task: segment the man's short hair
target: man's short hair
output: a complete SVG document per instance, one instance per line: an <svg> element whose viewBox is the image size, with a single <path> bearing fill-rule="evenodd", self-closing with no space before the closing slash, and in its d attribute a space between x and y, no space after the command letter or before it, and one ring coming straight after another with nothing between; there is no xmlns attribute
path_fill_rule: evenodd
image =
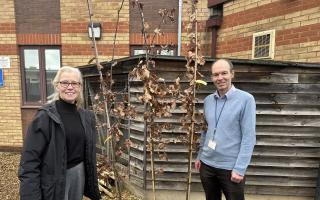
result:
<svg viewBox="0 0 320 200"><path fill-rule="evenodd" d="M212 65L213 66L216 62L220 61L224 61L227 62L230 68L230 71L232 71L234 67L233 66L232 62L230 60L226 59L219 59L215 61Z"/></svg>

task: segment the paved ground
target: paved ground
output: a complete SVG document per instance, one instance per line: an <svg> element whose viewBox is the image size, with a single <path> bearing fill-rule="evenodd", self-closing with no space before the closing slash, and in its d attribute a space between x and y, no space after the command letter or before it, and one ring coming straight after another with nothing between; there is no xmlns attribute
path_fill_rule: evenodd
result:
<svg viewBox="0 0 320 200"><path fill-rule="evenodd" d="M266 195L254 195L246 194L245 197L246 200L314 200L314 198L312 197L304 197L286 196ZM185 200L185 192L183 191L173 191L163 190L159 191L159 189L156 193L157 200ZM190 198L192 200L205 200L205 196L203 192L192 192ZM151 199L152 195L150 191L147 194L147 200ZM221 200L225 200L224 195Z"/></svg>

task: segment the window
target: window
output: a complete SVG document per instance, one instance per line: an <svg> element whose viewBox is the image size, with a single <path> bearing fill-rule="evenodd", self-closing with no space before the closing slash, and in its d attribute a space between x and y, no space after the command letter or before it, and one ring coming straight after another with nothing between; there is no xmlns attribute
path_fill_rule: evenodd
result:
<svg viewBox="0 0 320 200"><path fill-rule="evenodd" d="M172 49L160 49L162 50L157 50L157 54L160 55L174 56L174 50Z"/></svg>
<svg viewBox="0 0 320 200"><path fill-rule="evenodd" d="M265 31L253 34L252 56L252 59L272 59L274 58L274 54L275 34L275 30L268 30L270 31Z"/></svg>
<svg viewBox="0 0 320 200"><path fill-rule="evenodd" d="M146 54L146 50L140 49L134 49L133 51L133 55L137 55Z"/></svg>
<svg viewBox="0 0 320 200"><path fill-rule="evenodd" d="M150 54L157 55L175 56L176 54L176 47L172 46L169 46L165 48L161 48L161 46L159 45L155 45L155 47L151 50ZM135 45L134 47L133 45L129 48L131 48L131 55L133 56L137 55L146 54L146 51L144 47L142 46Z"/></svg>
<svg viewBox="0 0 320 200"><path fill-rule="evenodd" d="M221 17L223 14L223 4L218 4L220 5L216 5L208 9L210 9L210 17Z"/></svg>
<svg viewBox="0 0 320 200"><path fill-rule="evenodd" d="M38 46L26 46L20 48L21 67L22 75L23 101L24 105L39 105L43 104L47 101L47 97L51 95L54 91L51 85L51 83L56 73L61 65L60 47Z"/></svg>

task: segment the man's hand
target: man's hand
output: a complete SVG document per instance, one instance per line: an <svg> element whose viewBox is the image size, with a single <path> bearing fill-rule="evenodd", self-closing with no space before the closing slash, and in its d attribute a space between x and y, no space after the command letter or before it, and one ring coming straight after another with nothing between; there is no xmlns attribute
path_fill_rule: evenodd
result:
<svg viewBox="0 0 320 200"><path fill-rule="evenodd" d="M201 166L201 164L200 160L196 160L195 163L195 169L199 170Z"/></svg>
<svg viewBox="0 0 320 200"><path fill-rule="evenodd" d="M242 176L233 171L232 170L231 177L231 181L237 183L239 183L243 180L244 176Z"/></svg>

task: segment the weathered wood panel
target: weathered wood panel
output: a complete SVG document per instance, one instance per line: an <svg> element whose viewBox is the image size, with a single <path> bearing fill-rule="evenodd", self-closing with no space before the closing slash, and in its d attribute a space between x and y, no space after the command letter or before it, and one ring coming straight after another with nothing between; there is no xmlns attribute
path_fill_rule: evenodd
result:
<svg viewBox="0 0 320 200"><path fill-rule="evenodd" d="M320 160L320 65L266 61L234 60L235 78L234 82L235 86L253 94L256 100L257 108L257 142L250 165L247 172L246 181L246 193L258 194L290 195L301 196L313 196L315 191L317 174ZM119 81L123 83L129 79L126 89L129 95L131 104L135 105L139 116L124 127L130 132L130 138L133 143L129 153L130 181L139 187L149 189L151 185L150 170L150 154L146 152L145 139L145 125L143 115L146 109L137 98L144 92L141 82L127 76L129 71L137 64L138 59L131 58L127 60L120 61L114 69L114 74L118 74ZM156 176L158 189L185 190L187 174L187 146L179 138L186 133L180 129L180 119L185 112L178 109L174 109L170 118L155 119L157 123L171 123L174 127L170 130L163 130L162 136L169 141L164 150L168 156L168 160L164 161L156 157L155 162L156 169L160 169L164 172ZM164 59L155 58L157 67L154 69L158 75L166 80L166 84L172 84L177 76L181 76L181 86L185 87L188 83L184 77L185 61L181 58L168 58ZM214 87L210 80L210 65L213 60L209 60L205 66L199 69L205 77L203 79L208 81L208 86L200 87L197 93L198 100L196 104L198 110L202 113L203 99L214 91ZM192 191L202 191L198 172L193 169L193 176ZM85 69L89 79L95 76L94 70Z"/></svg>

